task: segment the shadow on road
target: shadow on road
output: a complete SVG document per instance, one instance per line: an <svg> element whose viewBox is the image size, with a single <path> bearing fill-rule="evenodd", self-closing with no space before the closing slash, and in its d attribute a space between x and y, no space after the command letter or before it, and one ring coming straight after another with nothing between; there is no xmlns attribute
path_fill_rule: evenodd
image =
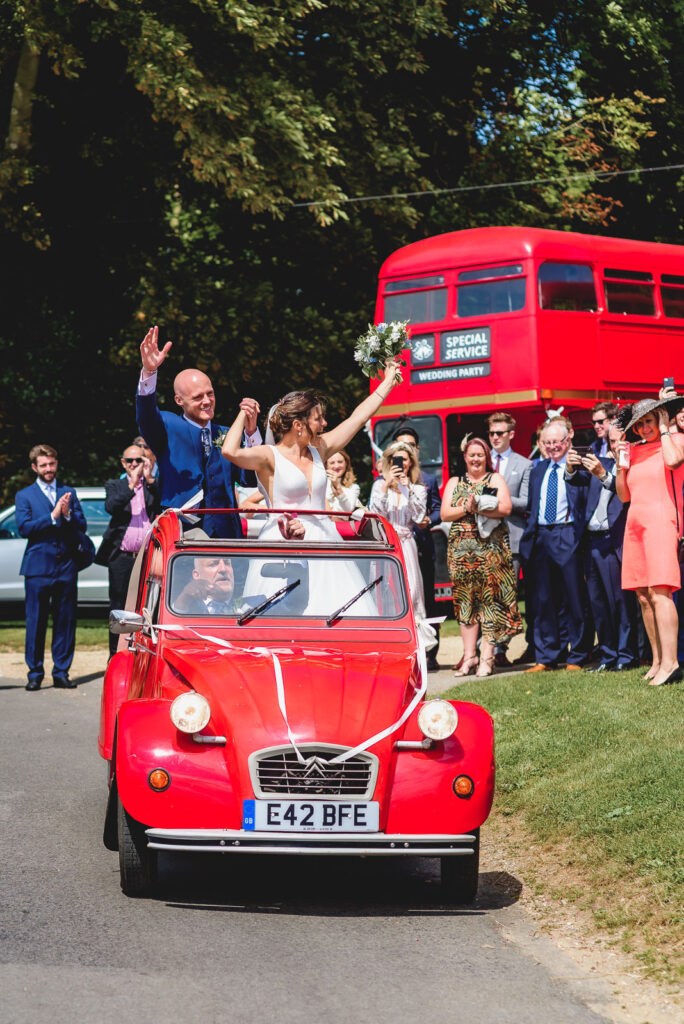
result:
<svg viewBox="0 0 684 1024"><path fill-rule="evenodd" d="M478 898L469 907L446 904L442 901L438 860L434 858L400 858L276 857L241 855L237 857L204 855L178 858L161 857L159 884L155 898L174 908L191 910L340 917L476 915L518 902L522 888L521 881L505 872L480 873Z"/></svg>

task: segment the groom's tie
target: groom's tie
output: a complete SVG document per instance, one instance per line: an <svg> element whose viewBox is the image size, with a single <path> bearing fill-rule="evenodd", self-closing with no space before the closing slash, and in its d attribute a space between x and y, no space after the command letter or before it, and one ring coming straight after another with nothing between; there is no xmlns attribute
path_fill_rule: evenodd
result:
<svg viewBox="0 0 684 1024"><path fill-rule="evenodd" d="M209 425L201 429L201 441L205 458L209 456L211 452L211 431Z"/></svg>

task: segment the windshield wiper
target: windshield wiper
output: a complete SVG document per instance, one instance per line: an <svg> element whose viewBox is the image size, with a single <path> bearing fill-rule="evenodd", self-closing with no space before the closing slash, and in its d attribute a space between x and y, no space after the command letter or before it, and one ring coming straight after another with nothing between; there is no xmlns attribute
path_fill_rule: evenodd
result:
<svg viewBox="0 0 684 1024"><path fill-rule="evenodd" d="M382 574L361 590L341 607L326 619L327 626L331 626L334 622L341 618L344 612L366 593L372 589L384 579Z"/></svg>
<svg viewBox="0 0 684 1024"><path fill-rule="evenodd" d="M296 579L281 588L260 604L250 609L237 618L237 624L240 625L252 618L258 615L278 599L300 585L301 579Z"/></svg>

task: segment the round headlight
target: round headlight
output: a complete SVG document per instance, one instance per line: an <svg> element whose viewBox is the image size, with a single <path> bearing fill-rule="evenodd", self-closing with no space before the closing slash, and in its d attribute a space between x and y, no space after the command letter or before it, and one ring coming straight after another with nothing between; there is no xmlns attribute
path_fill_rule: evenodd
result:
<svg viewBox="0 0 684 1024"><path fill-rule="evenodd" d="M432 740L444 740L451 736L456 729L458 722L457 712L449 702L439 699L435 699L425 702L418 713L418 725L423 735Z"/></svg>
<svg viewBox="0 0 684 1024"><path fill-rule="evenodd" d="M209 702L202 696L194 691L182 694L173 701L170 710L170 715L173 723L180 731L191 734L201 731L209 722L211 714Z"/></svg>

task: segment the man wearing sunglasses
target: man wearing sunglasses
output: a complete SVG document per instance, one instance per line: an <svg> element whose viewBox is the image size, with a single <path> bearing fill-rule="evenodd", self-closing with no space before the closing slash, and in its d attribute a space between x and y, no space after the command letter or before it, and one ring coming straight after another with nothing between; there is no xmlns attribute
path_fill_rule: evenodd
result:
<svg viewBox="0 0 684 1024"><path fill-rule="evenodd" d="M596 404L592 410L592 423L596 436L590 447L592 452L598 458L609 458L611 454L609 442L609 433L610 427L617 414L617 407L609 402L603 401Z"/></svg>
<svg viewBox="0 0 684 1024"><path fill-rule="evenodd" d="M144 450L139 446L131 445L124 451L121 461L125 475L121 478L108 480L105 485L106 494L105 509L111 516L95 559L96 563L108 566L110 610L125 608L128 585L135 558L144 542L152 522L159 511L158 486L153 474L153 467ZM110 633L110 656L116 651L119 637Z"/></svg>

